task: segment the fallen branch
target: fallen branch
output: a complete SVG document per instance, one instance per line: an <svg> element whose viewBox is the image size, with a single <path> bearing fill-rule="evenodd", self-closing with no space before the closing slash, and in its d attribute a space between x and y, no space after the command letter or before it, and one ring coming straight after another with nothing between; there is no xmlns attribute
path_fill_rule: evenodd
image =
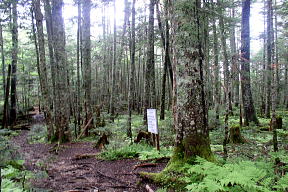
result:
<svg viewBox="0 0 288 192"><path fill-rule="evenodd" d="M145 188L147 191L148 192L154 192L154 191L147 183L145 187Z"/></svg>
<svg viewBox="0 0 288 192"><path fill-rule="evenodd" d="M82 130L81 134L76 138L79 139L83 136L83 135L86 130L89 126L92 121L93 117L91 118L90 119Z"/></svg>
<svg viewBox="0 0 288 192"><path fill-rule="evenodd" d="M98 154L94 153L88 153L84 154L79 154L75 155L75 157L71 160L78 160L92 158L96 156Z"/></svg>
<svg viewBox="0 0 288 192"><path fill-rule="evenodd" d="M127 183L120 180L106 175L100 172L101 171L96 171L99 175L110 179L123 184L128 185Z"/></svg>
<svg viewBox="0 0 288 192"><path fill-rule="evenodd" d="M133 171L134 170L140 167L153 167L157 166L157 163L141 163L143 164L138 164L133 167Z"/></svg>

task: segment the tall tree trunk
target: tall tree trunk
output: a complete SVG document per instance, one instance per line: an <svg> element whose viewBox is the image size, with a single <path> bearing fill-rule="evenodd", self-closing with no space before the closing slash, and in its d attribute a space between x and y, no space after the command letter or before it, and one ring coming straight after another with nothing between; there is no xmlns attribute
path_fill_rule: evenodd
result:
<svg viewBox="0 0 288 192"><path fill-rule="evenodd" d="M155 0L150 0L149 8L149 12L148 33L148 41L147 60L146 64L145 81L145 94L144 115L144 124L147 124L147 109L151 107L156 109L156 100L155 79L155 70L154 49L154 12Z"/></svg>
<svg viewBox="0 0 288 192"><path fill-rule="evenodd" d="M68 99L69 95L67 85L67 66L65 46L65 39L64 22L62 14L63 0L52 0L52 15L53 37L53 44L57 71L56 78L56 97L55 101L56 115L55 121L56 120L57 136L59 143L64 142L69 140L69 134L70 136L69 127L69 106Z"/></svg>
<svg viewBox="0 0 288 192"><path fill-rule="evenodd" d="M5 88L6 82L5 62L4 48L3 33L1 19L0 22L0 42L1 56L2 72L3 89L4 96L5 98L5 90L6 92Z"/></svg>
<svg viewBox="0 0 288 192"><path fill-rule="evenodd" d="M53 46L53 37L52 18L52 12L50 2L50 0L43 0L44 2L45 18L46 22L47 38L48 47L49 53L49 64L51 69L52 89L52 98L50 105L50 109L54 110L53 111L53 115L52 119L54 125L55 123L55 109L56 91L56 74L57 76L56 67L56 63Z"/></svg>
<svg viewBox="0 0 288 192"><path fill-rule="evenodd" d="M272 4L272 0L267 0L267 66L266 79L267 83L266 88L266 102L265 115L268 119L270 117L271 105L271 95L272 73L272 69L271 65L273 64L274 60L274 42L273 17Z"/></svg>
<svg viewBox="0 0 288 192"><path fill-rule="evenodd" d="M176 85L174 85L174 93L176 93L177 98L177 102L175 106L174 122L176 131L176 143L175 150L169 165L173 165L173 162L178 161L189 161L194 160L196 156L212 160L214 159L211 151L207 118L207 113L205 99L204 89L203 68L202 37L201 29L202 25L201 14L201 4L200 0L196 0L192 1L188 0L181 1L181 4L176 4L175 0L170 2L172 3L172 23L173 51L173 69L176 69ZM188 20L192 22L184 22Z"/></svg>
<svg viewBox="0 0 288 192"><path fill-rule="evenodd" d="M35 15L37 31L38 42L39 48L39 75L41 91L43 96L44 103L43 104L46 122L47 122L48 130L48 140L50 140L54 133L53 126L51 122L50 100L49 90L48 79L46 63L45 45L43 27L43 16L41 10L40 4L40 0L34 0L33 3Z"/></svg>
<svg viewBox="0 0 288 192"><path fill-rule="evenodd" d="M164 37L164 32L160 15L159 4L159 2L157 2L156 7L157 11L155 12L157 13L158 25L160 31L163 48L165 52L164 61L164 68L162 78L162 86L161 101L160 116L160 120L164 120L165 116L165 112L166 92L166 80L168 72L169 69L169 74L171 82L172 82L171 85L173 86L173 78L171 62L170 57L169 51L170 53L170 49L169 40L170 42L169 33L169 29L170 29L168 17L168 4L167 0L165 2L164 8L165 14L165 35Z"/></svg>
<svg viewBox="0 0 288 192"><path fill-rule="evenodd" d="M232 97L236 108L237 106L238 108L240 101L239 94L239 84L240 86L239 79L239 65L237 57L236 42L236 37L235 32L236 22L233 22L232 25L230 33L230 41L232 60L232 70L231 68L232 76L232 88L231 93L232 91ZM233 6L232 11L232 19L235 19L235 9Z"/></svg>
<svg viewBox="0 0 288 192"><path fill-rule="evenodd" d="M117 55L116 50L116 38L117 34L116 27L116 0L114 0L114 18L113 37L113 54L111 74L111 82L110 99L110 116L112 121L114 122L115 114L115 105L114 107L116 88L116 70L115 72L116 64Z"/></svg>
<svg viewBox="0 0 288 192"><path fill-rule="evenodd" d="M83 10L82 8L83 14L83 31L82 35L83 35L82 39L83 43L83 73L84 71L83 78L83 82L85 94L85 99L84 103L86 116L85 123L86 125L88 122L92 117L92 113L91 90L91 50L90 29L91 26L90 21L91 1L92 0L87 0L83 1ZM85 131L85 136L88 136L88 127Z"/></svg>
<svg viewBox="0 0 288 192"><path fill-rule="evenodd" d="M224 89L225 95L224 93L225 102L224 100L225 105L227 102L229 106L229 114L232 114L232 105L230 87L230 78L229 63L227 50L225 29L224 22L224 13L222 9L223 9L223 4L222 0L217 0L218 7L219 11L220 9L219 14L220 15L219 20L220 32L221 36L220 36L223 54L223 60L224 58L223 64L224 82Z"/></svg>
<svg viewBox="0 0 288 192"><path fill-rule="evenodd" d="M263 116L265 115L266 103L266 69L266 54L267 44L266 39L267 35L266 20L266 0L263 1L264 6L263 10L264 14L263 13L264 24L263 41L263 51L262 72L262 78L261 95L261 115Z"/></svg>
<svg viewBox="0 0 288 192"><path fill-rule="evenodd" d="M16 93L17 77L17 70L18 50L18 24L17 20L18 20L17 6L17 2L18 1L14 0L12 2L12 24L11 28L12 38L12 52L11 71L11 91L10 98L11 102L10 113L10 125L14 124L16 122L17 112L17 101L16 97L17 97Z"/></svg>
<svg viewBox="0 0 288 192"><path fill-rule="evenodd" d="M213 66L214 70L214 81L215 89L214 87L215 103L215 111L216 115L215 116L216 126L220 125L220 107L221 103L220 86L221 82L219 80L220 67L219 66L219 54L218 45L219 47L218 39L215 16L212 19L213 24L212 29L213 27L213 50L214 62Z"/></svg>
<svg viewBox="0 0 288 192"><path fill-rule="evenodd" d="M130 42L131 46L131 59L130 66L131 64L130 71L130 80L128 98L129 96L128 107L128 112L129 116L128 119L127 136L131 138L132 140L131 118L132 120L132 106L135 102L135 82L134 76L135 78L135 42L136 44L135 37L135 1L137 0L133 0L132 7L132 17L131 36Z"/></svg>
<svg viewBox="0 0 288 192"><path fill-rule="evenodd" d="M81 16L82 18L81 11L81 0L78 0L77 3L78 10L77 25L77 108L76 106L77 112L77 126L78 126L76 135L80 134L81 120L81 110L82 112L81 103L81 97L80 93L81 89L80 69L80 65L81 57L80 52L81 54L81 46L80 48L82 38L81 37L82 31ZM81 65L82 67L82 64Z"/></svg>
<svg viewBox="0 0 288 192"><path fill-rule="evenodd" d="M242 96L245 124L249 126L249 122L255 122L257 125L259 122L257 118L256 113L254 106L252 94L251 90L250 69L250 27L249 23L250 11L250 4L251 0L243 0L242 3L242 14L241 41L241 86Z"/></svg>

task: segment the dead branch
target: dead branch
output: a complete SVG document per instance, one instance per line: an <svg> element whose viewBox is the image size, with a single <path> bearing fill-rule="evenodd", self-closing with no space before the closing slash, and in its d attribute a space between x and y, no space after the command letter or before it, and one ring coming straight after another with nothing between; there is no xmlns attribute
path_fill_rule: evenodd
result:
<svg viewBox="0 0 288 192"><path fill-rule="evenodd" d="M147 191L148 192L154 192L154 191L147 183L145 187L145 188Z"/></svg>
<svg viewBox="0 0 288 192"><path fill-rule="evenodd" d="M153 167L157 166L157 163L141 163L143 164L138 164L133 167L133 171L134 170L140 167Z"/></svg>
<svg viewBox="0 0 288 192"><path fill-rule="evenodd" d="M79 139L82 137L86 130L89 126L92 121L93 117L91 118L90 119L82 130L81 134L76 138Z"/></svg>

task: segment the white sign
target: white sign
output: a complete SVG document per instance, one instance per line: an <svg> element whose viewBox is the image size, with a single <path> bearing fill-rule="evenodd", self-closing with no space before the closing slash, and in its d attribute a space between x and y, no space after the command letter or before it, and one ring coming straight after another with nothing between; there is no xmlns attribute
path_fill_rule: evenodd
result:
<svg viewBox="0 0 288 192"><path fill-rule="evenodd" d="M156 109L147 109L147 119L148 127L148 131L155 134L158 134L158 127L157 116Z"/></svg>

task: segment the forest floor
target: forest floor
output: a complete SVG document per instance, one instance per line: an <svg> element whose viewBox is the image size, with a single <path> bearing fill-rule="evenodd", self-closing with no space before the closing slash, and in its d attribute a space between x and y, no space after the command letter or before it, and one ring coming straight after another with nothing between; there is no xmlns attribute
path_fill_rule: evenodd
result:
<svg viewBox="0 0 288 192"><path fill-rule="evenodd" d="M90 192L107 191L111 192L118 191L145 191L146 181L142 181L138 174L140 171L151 172L158 172L162 170L166 164L165 162L159 163L152 167L137 167L135 170L135 166L142 163L140 160L134 159L129 159L110 161L97 159L92 155L101 152L94 148L92 142L74 142L57 145L58 144L36 143L29 143L30 132L44 125L43 123L36 119L41 119L41 114L35 114L33 119L34 119L30 130L22 130L20 134L13 138L12 142L17 146L18 150L25 162L24 167L37 176L30 181L33 189L33 191L54 191L52 192L61 191L73 192L92 191ZM149 186L153 189L158 188L153 184L149 183ZM87 156L89 158L78 158Z"/></svg>

